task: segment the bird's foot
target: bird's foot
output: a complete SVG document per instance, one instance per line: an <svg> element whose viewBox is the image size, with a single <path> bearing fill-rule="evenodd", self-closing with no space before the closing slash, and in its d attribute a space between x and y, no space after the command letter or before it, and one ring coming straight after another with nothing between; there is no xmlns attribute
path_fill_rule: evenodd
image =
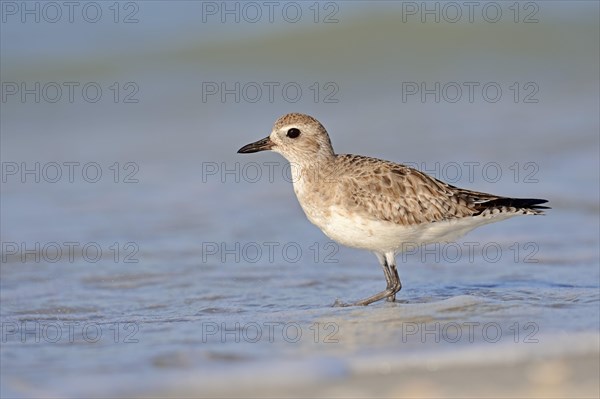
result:
<svg viewBox="0 0 600 399"><path fill-rule="evenodd" d="M338 307L361 306L366 306L372 303L385 299L389 302L395 302L397 292L399 292L401 288L400 284L391 287L387 287L386 290L365 299L352 303L344 303L338 299L334 302L333 307Z"/></svg>
<svg viewBox="0 0 600 399"><path fill-rule="evenodd" d="M347 307L354 306L357 304L351 303L342 302L340 299L336 299L332 306L333 307Z"/></svg>

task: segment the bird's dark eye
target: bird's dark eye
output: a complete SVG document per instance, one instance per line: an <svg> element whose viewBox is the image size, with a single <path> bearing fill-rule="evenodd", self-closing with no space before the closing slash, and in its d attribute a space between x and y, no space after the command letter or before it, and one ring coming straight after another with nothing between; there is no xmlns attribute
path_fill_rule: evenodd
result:
<svg viewBox="0 0 600 399"><path fill-rule="evenodd" d="M300 134L300 130L296 128L292 128L287 131L287 137L292 138L297 138Z"/></svg>

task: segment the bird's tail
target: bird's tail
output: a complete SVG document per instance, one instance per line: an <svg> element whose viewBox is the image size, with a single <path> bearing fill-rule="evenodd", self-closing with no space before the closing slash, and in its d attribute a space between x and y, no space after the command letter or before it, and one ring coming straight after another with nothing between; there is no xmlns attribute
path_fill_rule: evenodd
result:
<svg viewBox="0 0 600 399"><path fill-rule="evenodd" d="M544 214L544 210L552 208L540 205L549 202L544 199L518 198L513 198L501 197L499 198L489 199L478 203L478 207L481 213L493 211L493 210L508 211L525 214L532 214L537 215Z"/></svg>

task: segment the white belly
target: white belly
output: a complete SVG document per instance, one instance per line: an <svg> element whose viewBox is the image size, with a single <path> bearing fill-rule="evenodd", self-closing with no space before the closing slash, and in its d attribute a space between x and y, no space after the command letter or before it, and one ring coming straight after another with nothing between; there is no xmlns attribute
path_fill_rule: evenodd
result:
<svg viewBox="0 0 600 399"><path fill-rule="evenodd" d="M490 223L506 219L516 214L500 214L485 216L478 216L454 219L432 223L426 223L413 226L404 226L385 221L379 221L366 218L353 214L347 214L342 210L332 206L327 213L307 215L311 221L316 225L330 238L346 246L365 249L377 252L401 252L411 246L439 242L453 242L474 228Z"/></svg>

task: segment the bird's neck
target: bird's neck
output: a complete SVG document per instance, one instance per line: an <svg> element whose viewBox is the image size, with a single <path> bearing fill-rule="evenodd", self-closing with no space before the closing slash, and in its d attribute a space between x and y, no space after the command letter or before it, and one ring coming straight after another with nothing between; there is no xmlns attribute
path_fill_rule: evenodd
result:
<svg viewBox="0 0 600 399"><path fill-rule="evenodd" d="M295 186L302 187L309 187L314 184L318 184L320 185L329 181L336 172L335 154L329 157L322 157L314 159L309 162L304 161L298 162L290 161L290 171L292 180Z"/></svg>

